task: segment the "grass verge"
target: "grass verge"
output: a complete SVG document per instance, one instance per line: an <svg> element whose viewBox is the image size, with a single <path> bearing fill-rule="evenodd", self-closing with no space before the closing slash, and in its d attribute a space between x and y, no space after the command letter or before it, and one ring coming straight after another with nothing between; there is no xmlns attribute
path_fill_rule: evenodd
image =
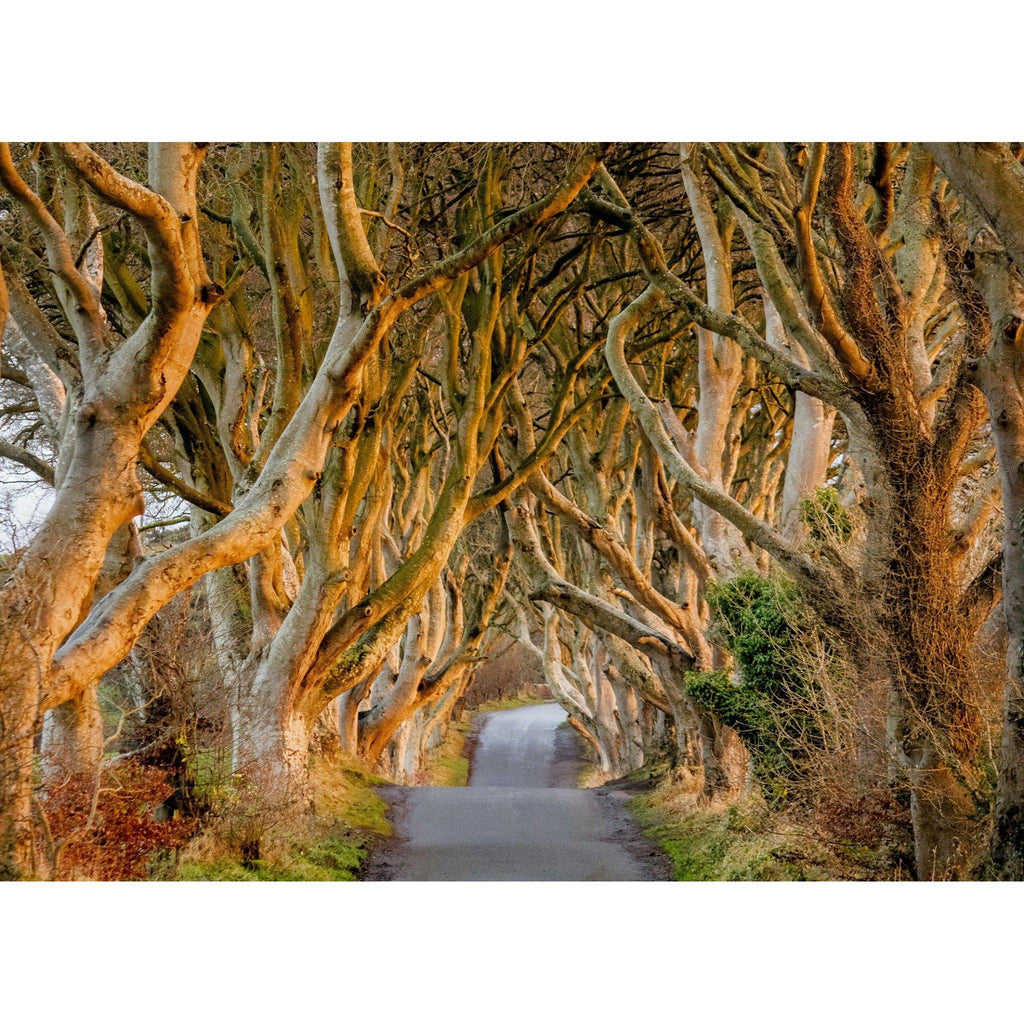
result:
<svg viewBox="0 0 1024 1024"><path fill-rule="evenodd" d="M458 787L467 785L469 770L470 739L474 729L473 720L462 721L451 721L445 741L436 751L430 764L423 774L423 784L431 786Z"/></svg>
<svg viewBox="0 0 1024 1024"><path fill-rule="evenodd" d="M676 881L741 881L890 880L907 878L905 840L898 831L881 829L869 844L851 839L826 841L807 812L772 812L756 794L742 799L723 809L697 808L692 785L661 763L628 775L622 784L638 793L629 806L647 837L660 845L671 862Z"/></svg>
<svg viewBox="0 0 1024 1024"><path fill-rule="evenodd" d="M304 806L272 807L238 792L227 798L206 829L189 843L173 865L156 865L151 877L177 878L181 880L252 881L344 881L360 879L373 844L393 832L387 817L388 805L373 788L385 782L349 759L335 756L316 761L312 767L309 800Z"/></svg>
<svg viewBox="0 0 1024 1024"><path fill-rule="evenodd" d="M484 713L513 709L528 706L551 703L551 698L526 696L516 696L499 700L488 701L469 709L472 716Z"/></svg>

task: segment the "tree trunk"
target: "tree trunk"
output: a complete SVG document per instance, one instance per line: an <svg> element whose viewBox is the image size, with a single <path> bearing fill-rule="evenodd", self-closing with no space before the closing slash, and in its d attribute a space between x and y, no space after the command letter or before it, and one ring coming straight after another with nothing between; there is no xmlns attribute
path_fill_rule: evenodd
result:
<svg viewBox="0 0 1024 1024"><path fill-rule="evenodd" d="M285 686L271 683L260 686L255 680L232 709L233 755L233 770L255 784L260 799L276 801L300 796L305 790L308 777L309 745L315 718L294 705Z"/></svg>
<svg viewBox="0 0 1024 1024"><path fill-rule="evenodd" d="M70 776L89 780L94 785L98 779L104 751L104 732L97 687L88 687L74 698L47 713L44 722L41 747L42 782L45 788L63 783ZM130 574L136 557L141 557L142 550L135 522L130 522L115 533L110 543L102 570L92 595L91 604L95 603ZM83 618L88 609L83 609Z"/></svg>
<svg viewBox="0 0 1024 1024"><path fill-rule="evenodd" d="M0 771L0 879L14 879L33 876L35 864L32 822L32 776L34 759L33 740L39 725L38 706L31 698L33 690L25 685L5 696L3 712L3 759ZM24 671L31 671L31 666L25 664Z"/></svg>
<svg viewBox="0 0 1024 1024"><path fill-rule="evenodd" d="M965 841L965 826L972 806L961 782L930 746L926 746L915 758L915 763L908 773L911 785L911 815L914 838L916 874L919 881L958 880L964 876L968 852Z"/></svg>
<svg viewBox="0 0 1024 1024"><path fill-rule="evenodd" d="M95 780L102 760L104 748L103 724L97 689L91 686L71 700L48 712L45 718L42 739L41 774L43 786L47 789L63 784L70 778Z"/></svg>
<svg viewBox="0 0 1024 1024"><path fill-rule="evenodd" d="M1002 608L1008 639L1003 718L994 825L990 851L990 872L999 878L1024 880L1024 325L1024 284L999 253L978 256L976 277L983 286L992 322L992 336L989 349L979 362L977 379L986 399L999 470L1004 514L1004 529L1002 545Z"/></svg>
<svg viewBox="0 0 1024 1024"><path fill-rule="evenodd" d="M792 439L783 488L781 518L784 535L790 538L798 536L800 528L800 503L825 485L830 457L830 447L835 411L816 398L800 392L796 394Z"/></svg>

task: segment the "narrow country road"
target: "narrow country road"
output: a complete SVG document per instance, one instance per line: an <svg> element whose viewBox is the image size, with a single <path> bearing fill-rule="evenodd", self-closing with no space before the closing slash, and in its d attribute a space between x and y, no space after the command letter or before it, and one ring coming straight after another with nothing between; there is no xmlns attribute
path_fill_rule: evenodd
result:
<svg viewBox="0 0 1024 1024"><path fill-rule="evenodd" d="M484 720L475 750L468 787L392 787L384 795L397 809L398 840L378 856L369 877L390 880L644 880L662 877L660 859L638 835L628 815L614 795L596 790L574 788L579 764L576 738L566 721L566 713L555 704L544 704L491 713Z"/></svg>

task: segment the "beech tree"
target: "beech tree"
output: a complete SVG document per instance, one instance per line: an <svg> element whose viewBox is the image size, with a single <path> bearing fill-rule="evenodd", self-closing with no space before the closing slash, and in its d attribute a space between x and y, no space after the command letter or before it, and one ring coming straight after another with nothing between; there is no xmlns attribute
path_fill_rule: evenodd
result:
<svg viewBox="0 0 1024 1024"><path fill-rule="evenodd" d="M945 284L951 257L934 226L931 206L944 192L931 159L919 145L897 153L880 146L868 161L850 145L815 145L808 149L705 147L715 184L740 211L764 293L801 347L806 364L741 317L704 301L669 268L656 238L626 207L595 199L594 212L628 227L643 258L649 285L612 324L605 350L617 382L670 473L702 502L719 511L798 582L811 602L850 644L849 656L865 696L882 683L889 709L888 738L911 785L918 877L947 877L962 870L980 732L971 648L998 595L998 564L985 505L962 513L963 479L978 446L983 414L981 395L969 380L969 365L986 343L964 304L954 299L965 324L960 332L945 331L951 295ZM701 323L730 337L784 384L836 409L847 430L849 451L864 487L864 542L851 552L826 549L815 559L696 470L672 436L672 415L654 405L623 357L623 341L638 321L663 301L677 304ZM865 761L875 759L883 738L864 722ZM825 275L822 250L829 238L836 254ZM904 174L898 190L891 179L897 160Z"/></svg>
<svg viewBox="0 0 1024 1024"><path fill-rule="evenodd" d="M100 778L105 740L97 684L141 646L175 595L192 595L230 724L232 768L272 804L304 795L311 751L336 745L397 781L414 782L443 738L483 658L511 639L532 655L607 779L667 757L699 807L722 807L758 787L760 751L736 705L749 697L751 664L722 610L725 595L786 585L804 610L783 625L817 646L827 708L804 737L787 734L785 696L773 691L768 740L788 759L792 743L835 743L854 767L845 783L851 804L875 794L908 793L918 878L1022 877L1021 548L1024 449L1019 356L1024 318L1024 176L1019 145L868 143L551 145L547 144L54 144L0 147L0 458L53 497L32 535L7 558L0 602L0 839L8 875L44 873L35 840L49 794L71 777ZM990 753L989 678L997 676L1003 700L1000 754ZM991 829L985 821L991 760L998 760Z"/></svg>
<svg viewBox="0 0 1024 1024"><path fill-rule="evenodd" d="M42 238L52 288L74 340L62 339L23 287L5 288L3 318L6 323L12 303L23 344L30 346L51 417L61 397L60 415L69 421L60 445L64 463L52 506L40 529L21 553L12 578L0 597L3 644L2 714L4 766L1 775L4 843L18 868L30 863L32 742L43 712L64 702L53 694L51 669L57 649L80 620L101 571L112 537L140 512L141 489L134 468L141 441L187 374L205 319L220 293L205 271L200 254L194 189L203 148L192 145L154 145L150 151L150 189L120 174L87 147L76 144L60 146L54 152L81 184L109 205L136 219L145 236L151 272L150 310L138 329L118 345L104 319L95 278L91 280L72 250L72 239L85 246L88 215L68 209L72 236L20 174L8 146L0 147L0 180ZM81 396L67 401L69 386Z"/></svg>
<svg viewBox="0 0 1024 1024"><path fill-rule="evenodd" d="M1024 291L1021 274L1024 267L1024 175L1017 155L1006 145L960 144L934 144L927 147L967 205L961 212L971 244L962 257L965 271L961 273L960 288L974 316L974 329L980 336L978 351L965 367L985 396L998 469L1004 520L1001 563L1002 615L1008 642L995 824L992 838L991 865L995 874L1013 878L1024 876L1024 738L1022 714L1024 707L1024 559L1024 490L1021 476L1024 465L1024 401L1021 356Z"/></svg>
<svg viewBox="0 0 1024 1024"><path fill-rule="evenodd" d="M202 147L153 147L149 158L152 190L119 173L94 151L78 144L57 147L56 154L101 201L136 218L146 234L151 277L149 308L138 330L121 344L111 344L98 298L76 266L70 241L42 199L21 178L8 148L3 153L2 180L44 239L48 264L55 268L82 364L84 391L70 466L44 523L20 557L4 596L4 835L15 870L31 865L31 745L42 714L77 697L126 654L148 620L173 596L207 574L268 552L269 565L249 575L272 579L282 531L322 475L331 444L345 444L337 434L358 399L364 370L401 315L480 265L505 242L564 211L596 168L601 150L587 146L545 195L467 234L467 242L391 290L370 249L355 196L350 146L322 145L317 160L318 199L338 281L338 311L330 338L302 399L288 394L287 366L281 368L269 443L262 443L229 513L190 540L144 560L80 622L112 535L142 509L136 467L145 436L177 391L190 366L209 312L230 293L231 281L212 282L201 252L196 182ZM442 493L435 524L403 571L331 628L330 617L299 594L267 644L253 687L286 685L275 673L280 657L300 643L304 657L316 656L319 641L326 641L301 700L259 700L264 721L242 736L259 751L277 746L280 764L303 760L307 731L324 705L382 659L443 567L472 491L488 381L471 381L470 420L459 439L460 469ZM54 587L61 564L79 567L67 586ZM340 676L332 674L346 649L362 642Z"/></svg>

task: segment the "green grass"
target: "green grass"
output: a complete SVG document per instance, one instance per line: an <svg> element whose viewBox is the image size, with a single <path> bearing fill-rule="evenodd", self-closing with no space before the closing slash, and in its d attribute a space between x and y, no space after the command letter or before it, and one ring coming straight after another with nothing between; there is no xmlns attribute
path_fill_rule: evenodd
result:
<svg viewBox="0 0 1024 1024"><path fill-rule="evenodd" d="M580 768L577 774L576 787L582 789L595 787L601 785L605 779L605 777L596 761L585 761ZM590 753L588 750L584 756Z"/></svg>
<svg viewBox="0 0 1024 1024"><path fill-rule="evenodd" d="M312 809L277 816L255 807L247 820L245 808L227 808L224 818L212 820L211 827L187 848L175 869L161 874L187 881L347 881L360 879L374 843L393 832L387 816L389 807L374 788L386 781L344 762L331 760L316 764L312 774ZM246 863L241 856L237 835L260 834L260 858ZM231 814L235 816L233 833Z"/></svg>
<svg viewBox="0 0 1024 1024"><path fill-rule="evenodd" d="M806 862L800 853L769 837L737 830L730 823L728 814L694 812L676 817L650 803L644 795L633 800L632 807L647 836L658 843L671 861L675 878L679 881L765 881L822 879L828 877L817 865Z"/></svg>
<svg viewBox="0 0 1024 1024"><path fill-rule="evenodd" d="M752 881L854 880L897 880L912 877L909 826L898 809L885 803L859 804L851 811L857 821L797 804L778 809L756 792L723 808L698 807L694 779L681 769L673 771L665 762L656 762L627 776L624 784L638 793L629 805L646 836L660 846L671 862L677 881L747 880Z"/></svg>
<svg viewBox="0 0 1024 1024"><path fill-rule="evenodd" d="M258 860L247 866L233 859L225 858L203 863L184 863L179 873L182 881L351 881L359 878L369 850L366 840L347 835L332 839L326 839L309 849L295 853L285 861L276 858L269 861Z"/></svg>
<svg viewBox="0 0 1024 1024"><path fill-rule="evenodd" d="M723 811L692 810L692 798L662 765L652 770L642 770L637 781L660 780L654 788L634 798L629 805L645 834L660 846L671 862L675 879L679 881L776 881L819 880L831 877L814 850L801 848L793 836L780 835L773 832L763 803L753 798L742 800Z"/></svg>
<svg viewBox="0 0 1024 1024"><path fill-rule="evenodd" d="M467 755L467 744L473 729L473 721L469 720L464 722L452 721L445 741L437 751L426 773L426 784L432 786L459 787L467 785L469 772L469 759Z"/></svg>
<svg viewBox="0 0 1024 1024"><path fill-rule="evenodd" d="M473 715L497 711L514 709L527 706L543 704L551 702L550 698L517 696L500 700L489 701L469 709Z"/></svg>

